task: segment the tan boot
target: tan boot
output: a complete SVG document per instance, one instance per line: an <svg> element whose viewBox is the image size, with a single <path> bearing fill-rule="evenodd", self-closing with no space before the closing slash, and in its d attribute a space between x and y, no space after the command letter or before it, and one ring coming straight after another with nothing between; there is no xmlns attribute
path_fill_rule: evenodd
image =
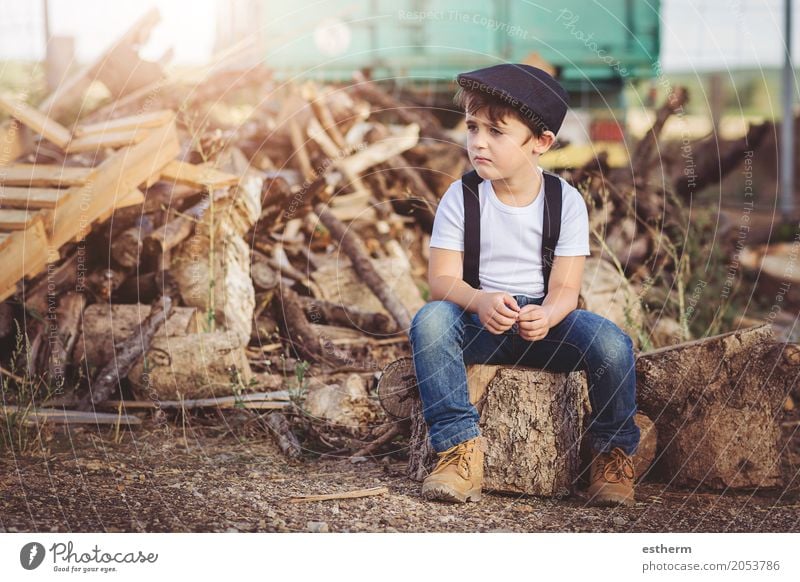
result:
<svg viewBox="0 0 800 582"><path fill-rule="evenodd" d="M634 465L631 457L625 454L621 448L616 447L609 453L597 453L592 463L590 473L590 484L587 491L589 498L589 504L596 506L633 505L635 501L634 496Z"/></svg>
<svg viewBox="0 0 800 582"><path fill-rule="evenodd" d="M480 436L458 444L445 451L438 453L439 461L431 474L425 478L422 487L422 495L425 499L457 502L480 501L483 478L484 450Z"/></svg>

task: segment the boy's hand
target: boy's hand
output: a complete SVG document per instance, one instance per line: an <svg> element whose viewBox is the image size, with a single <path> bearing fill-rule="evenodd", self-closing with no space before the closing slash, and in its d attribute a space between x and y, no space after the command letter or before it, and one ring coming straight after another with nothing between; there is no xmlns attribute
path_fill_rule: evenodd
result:
<svg viewBox="0 0 800 582"><path fill-rule="evenodd" d="M482 324L493 334L500 334L510 329L517 320L520 309L514 297L507 293L503 292L484 292L479 297L477 307L477 313Z"/></svg>
<svg viewBox="0 0 800 582"><path fill-rule="evenodd" d="M520 309L518 319L519 335L524 339L528 341L535 341L544 338L548 333L551 326L548 309L536 304L527 304Z"/></svg>

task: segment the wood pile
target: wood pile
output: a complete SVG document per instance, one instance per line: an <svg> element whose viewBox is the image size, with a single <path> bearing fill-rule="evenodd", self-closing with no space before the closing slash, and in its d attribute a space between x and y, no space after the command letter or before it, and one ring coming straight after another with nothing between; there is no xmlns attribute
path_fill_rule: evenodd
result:
<svg viewBox="0 0 800 582"><path fill-rule="evenodd" d="M37 385L38 418L81 419L99 409L124 413L126 427L154 414L235 408L251 410L290 458L309 450L330 455L417 454L408 442L419 442L419 410L395 415L377 390L389 364L410 355L406 332L415 313L425 302L428 243L439 196L468 169L461 130L447 130L429 110L397 98L382 86L357 73L347 86L277 81L265 66L242 69L221 58L205 68L201 81L166 76L161 62L148 64L135 53L159 15L149 12L95 63L82 70L35 108L17 96L3 96L0 108L8 117L0 128L0 303L1 372L4 383ZM609 170L602 159L564 174L585 193L594 234L580 305L613 320L633 337L638 348L671 350L640 353L642 390L666 466L672 467L687 454L666 391L689 390L670 369L691 370L692 347L675 342L674 321L654 322L642 304L643 293L668 293L683 265L670 237L681 229L682 205L691 195L680 174L663 181L658 159L660 129L688 98L679 90L661 110L649 135L633 151L631 171ZM760 426L773 438L768 418L788 389L788 370L757 411L723 404L702 413ZM107 86L111 99L92 108L81 107L86 87L94 81ZM764 368L780 351L772 337L758 335L758 365ZM727 466L710 480L717 486L740 486ZM724 378L715 389L726 395L735 374L730 369L719 377L709 368L705 376ZM744 472L747 483L775 476L761 467ZM565 483L553 470L540 491L556 491ZM413 404L415 381L405 378L403 397ZM120 79L125 67L140 71L129 87ZM710 403L690 390L681 405ZM731 161L745 147L743 142L725 144ZM697 483L699 467L682 473L684 484ZM726 440L722 431L714 439L714 451ZM747 390L758 391L754 374Z"/></svg>

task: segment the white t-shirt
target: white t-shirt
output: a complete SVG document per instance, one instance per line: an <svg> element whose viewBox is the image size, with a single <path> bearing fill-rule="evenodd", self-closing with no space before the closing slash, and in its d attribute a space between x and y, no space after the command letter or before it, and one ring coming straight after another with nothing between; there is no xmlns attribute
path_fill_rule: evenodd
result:
<svg viewBox="0 0 800 582"><path fill-rule="evenodd" d="M512 295L524 295L536 298L545 296L541 255L543 222L544 180L542 176L540 193L531 204L521 207L507 205L498 198L490 180L483 180L479 186L481 238L479 276L482 289L491 292L507 292ZM560 235L555 251L556 256L590 255L588 211L581 194L560 177L562 184L562 219ZM435 215L430 247L464 251L464 213L462 181L458 180L452 183L441 199Z"/></svg>

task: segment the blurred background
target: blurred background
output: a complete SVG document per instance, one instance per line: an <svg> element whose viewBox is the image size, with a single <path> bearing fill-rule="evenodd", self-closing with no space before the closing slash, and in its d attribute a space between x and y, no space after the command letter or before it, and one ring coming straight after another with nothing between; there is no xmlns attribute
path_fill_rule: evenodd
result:
<svg viewBox="0 0 800 582"><path fill-rule="evenodd" d="M685 86L692 96L680 117L667 120L662 137L697 139L712 133L728 140L746 135L748 124L783 118L782 71L786 57L785 0L690 0L582 2L578 0L531 3L506 0L389 2L378 0L327 2L304 0L288 3L265 0L156 0L108 3L101 0L46 0L21 3L3 0L0 28L0 90L25 90L41 96L56 86L69 70L98 58L134 21L156 8L160 17L138 54L175 71L208 63L226 51L238 51L238 62L264 63L279 78L307 78L335 82L350 81L354 70L361 70L421 104L447 108L453 92L452 80L458 72L502 61L518 61L539 65L555 73L571 92L573 113L559 136L573 145L548 163L552 166L578 165L599 151L608 151L612 166L628 164L624 136L641 137L653 123L655 107L674 86ZM759 186L776 191L778 176L760 175ZM723 184L724 193L733 196L742 185L731 179ZM797 208L786 196L781 212L793 214ZM92 95L102 99L104 88L98 83ZM135 79L126 79L129 90L135 86ZM796 46L798 33L795 25L792 34Z"/></svg>
<svg viewBox="0 0 800 582"><path fill-rule="evenodd" d="M668 298L655 297L660 312L670 308L677 277L683 290L739 288L732 281L746 280L742 306L710 306L707 315L686 321L685 297L678 295L675 314L683 339L722 329L747 317L748 305L762 297L764 281L772 281L762 308L768 312L781 282L797 280L798 217L796 136L798 83L790 53L797 42L797 12L789 0L640 0L514 2L507 0L312 1L228 0L109 2L98 0L45 0L22 3L0 0L0 95L34 105L69 128L154 108L175 110L184 141L182 159L216 164L216 153L234 143L261 172L287 167L311 179L313 163L329 163L331 151L312 138L300 149L289 118L305 129L307 106L321 93L347 141L359 142L372 120L388 124L382 140L417 122L421 143L404 154L423 180L411 183L389 175L378 187L410 197L425 185L430 206L465 169L463 119L451 104L458 72L504 62L524 62L548 70L568 88L571 108L555 148L542 157L542 166L560 173L582 189L597 221L593 247L606 262L615 263L630 283L651 291L661 283ZM56 159L67 164L95 164L98 159L61 158L41 147L26 160ZM672 242L676 252L661 264L646 262L664 251L663 240ZM698 263L680 277L680 253ZM432 215L416 215L425 237ZM411 212L404 201L393 200L394 211ZM359 183L346 182L344 192L358 193ZM775 280L763 275L771 264Z"/></svg>

